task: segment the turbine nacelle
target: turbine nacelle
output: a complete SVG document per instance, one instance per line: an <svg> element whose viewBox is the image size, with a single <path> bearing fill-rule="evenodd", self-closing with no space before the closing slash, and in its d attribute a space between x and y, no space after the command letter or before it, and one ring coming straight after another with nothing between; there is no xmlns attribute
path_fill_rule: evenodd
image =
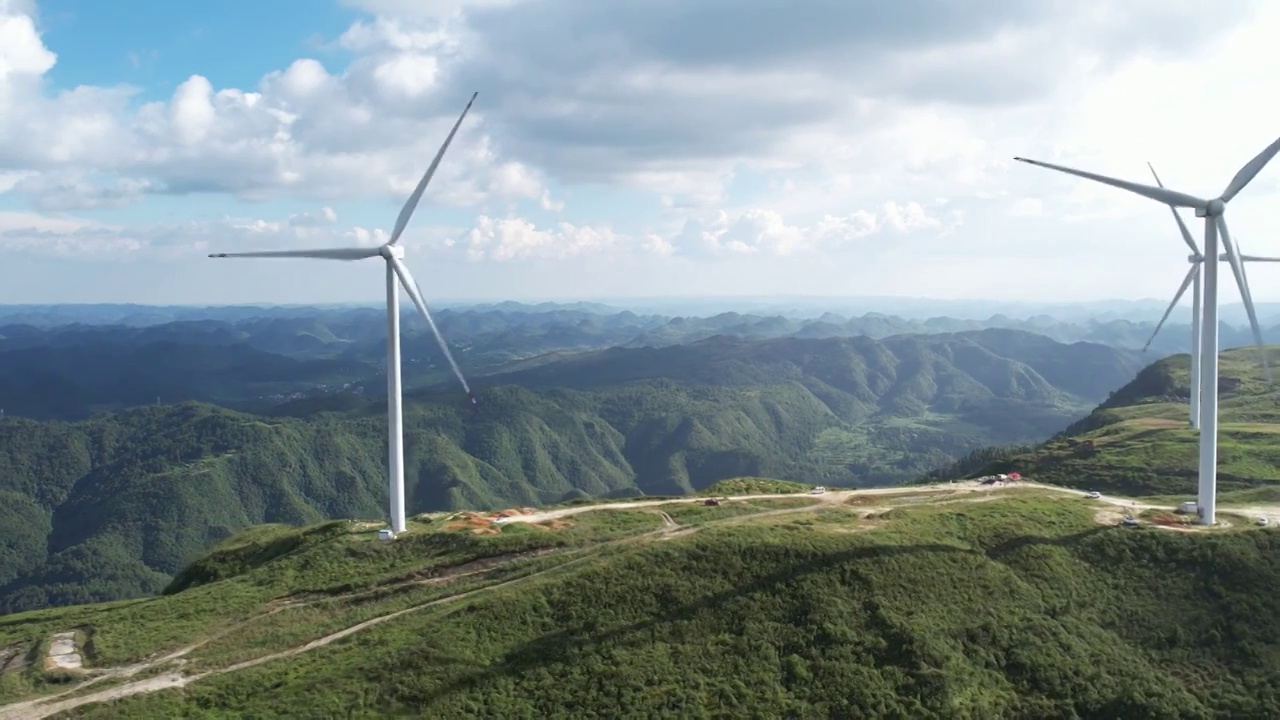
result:
<svg viewBox="0 0 1280 720"><path fill-rule="evenodd" d="M1225 213L1226 205L1226 201L1222 198L1216 198L1206 202L1203 207L1199 207L1195 209L1195 215L1200 218L1211 217L1220 217Z"/></svg>

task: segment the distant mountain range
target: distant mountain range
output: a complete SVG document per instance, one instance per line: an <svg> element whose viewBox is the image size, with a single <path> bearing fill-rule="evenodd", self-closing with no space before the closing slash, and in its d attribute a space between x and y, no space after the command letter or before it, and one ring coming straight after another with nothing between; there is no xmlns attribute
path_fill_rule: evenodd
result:
<svg viewBox="0 0 1280 720"><path fill-rule="evenodd" d="M722 335L682 345L607 349L512 364L485 379L479 413L471 414L452 389L410 392L406 405L406 479L410 512L449 508L486 508L553 503L579 497L687 493L729 477L762 475L836 484L877 484L909 479L985 445L1036 442L1065 427L1134 376L1143 363L1136 352L1092 343L1065 344L1020 330L992 330L888 337L746 339ZM16 531L0 535L0 612L158 592L183 565L241 527L264 522L306 523L329 517L382 517L385 511L385 401L376 393L335 392L279 403L254 415L191 402L140 408L69 423L0 418L0 524ZM38 409L52 396L139 399L162 387L173 393L210 394L272 382L321 381L351 369L342 358L299 360L238 344L173 345L154 336L144 345L108 330L92 351L73 342L3 352L7 361L42 352L46 365L28 357L3 391L23 393L12 379L43 370L34 391L21 396ZM198 324L210 339L226 329L217 324ZM171 333L173 325L129 332Z"/></svg>
<svg viewBox="0 0 1280 720"><path fill-rule="evenodd" d="M44 321L70 311L61 306L15 314L0 322L0 411L44 419L85 417L91 413L148 403L200 400L254 411L299 396L382 389L385 360L385 326L378 308L237 308L179 309L103 306L97 316L87 311L86 320L114 320L109 325L86 322L58 325L11 322L17 317ZM483 388L487 376L560 360L572 354L612 348L664 348L722 337L749 340L914 336L1002 329L1035 333L1064 343L1089 342L1124 349L1142 348L1155 325L1124 320L1071 323L1043 315L1019 320L1001 315L979 321L940 317L918 320L873 313L851 318L829 313L803 318L729 312L707 317L678 317L602 311L603 306L531 306L505 302L486 308L440 310L438 321L465 372ZM412 388L452 381L421 319L405 314L403 346L406 383ZM1170 325L1163 330L1147 356L1153 360L1169 353L1184 352L1189 344L1188 326ZM1222 324L1223 347L1247 345L1250 337L1245 329ZM147 324L167 314L188 314L190 318ZM1279 326L1266 329L1269 336L1280 337Z"/></svg>
<svg viewBox="0 0 1280 720"><path fill-rule="evenodd" d="M433 309L528 313L532 312L577 311L606 315L627 311L643 315L711 317L725 312L803 319L830 313L846 317L860 317L867 314L892 315L913 321L939 317L983 321L999 315L1014 318L1051 317L1066 323L1108 322L1118 320L1155 323L1167 307L1168 299L1117 300L1113 299L1077 302L1032 302L995 299L942 299L911 297L878 297L735 296L727 297L606 298L592 301L543 302L492 301L432 301ZM146 325L185 320L220 320L232 322L253 317L306 317L333 311L382 308L381 302L318 305L271 305L191 306L124 304L0 304L0 324L13 323L46 326L76 323ZM1220 305L1220 320L1235 325L1248 324L1242 303L1224 300ZM1266 324L1280 324L1280 303L1256 303L1260 318ZM1174 317L1185 317L1188 308L1184 306Z"/></svg>

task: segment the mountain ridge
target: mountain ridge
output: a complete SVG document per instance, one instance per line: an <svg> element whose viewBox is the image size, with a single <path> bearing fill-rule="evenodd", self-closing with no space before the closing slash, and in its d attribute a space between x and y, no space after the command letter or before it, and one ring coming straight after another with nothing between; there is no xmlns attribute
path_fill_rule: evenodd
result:
<svg viewBox="0 0 1280 720"><path fill-rule="evenodd" d="M557 370L579 382L526 387L510 384L480 387L481 406L473 414L455 391L420 390L406 394L405 445L407 497L411 511L539 505L587 496L688 494L731 476L768 476L826 483L884 484L907 479L986 443L1039 440L1081 416L1101 398L1086 398L1051 385L1028 362L1052 372L1073 365L1091 377L1072 386L1087 389L1102 365L1119 385L1129 372L1114 364L1135 356L1111 348L1062 345L1019 334L979 337L988 345L1010 344L1012 357L1002 357L971 337L916 336L886 342L867 338L746 342L736 339L658 349L609 351ZM285 403L262 415L194 403L140 408L67 424L0 419L0 489L11 502L6 511L28 531L4 541L0 611L155 593L192 556L241 527L264 522L309 523L329 517L380 516L385 505L385 402L346 393ZM1066 353L1077 359L1064 365L1053 354Z"/></svg>

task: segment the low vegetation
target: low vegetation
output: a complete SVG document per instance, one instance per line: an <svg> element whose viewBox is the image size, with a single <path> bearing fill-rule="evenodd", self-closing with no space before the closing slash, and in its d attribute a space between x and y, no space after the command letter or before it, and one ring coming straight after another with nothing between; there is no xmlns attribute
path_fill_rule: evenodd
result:
<svg viewBox="0 0 1280 720"><path fill-rule="evenodd" d="M1042 445L981 449L946 469L925 476L925 480L972 477L1015 470L1034 476L1037 480L1075 488L1140 496L1194 499L1198 474L1199 433L1189 423L1189 356L1184 354L1164 359L1143 370L1133 382L1121 388L1092 413ZM1239 348L1223 352L1220 363L1218 486L1221 499L1239 502L1271 502L1280 497L1280 390L1265 383L1254 348ZM1271 365L1280 360L1280 351L1270 350Z"/></svg>
<svg viewBox="0 0 1280 720"><path fill-rule="evenodd" d="M722 480L702 490L700 495L709 496L771 494L789 494L805 492L813 488L813 485L803 483L765 478L745 477Z"/></svg>
<svg viewBox="0 0 1280 720"><path fill-rule="evenodd" d="M149 600L41 611L7 618L0 626L0 646L35 656L52 633L79 627L87 647L86 670L53 678L34 664L0 676L6 702L66 693L35 709L114 718L253 716L376 717L401 714L612 717L663 714L685 717L797 716L880 717L1269 717L1280 710L1280 534L1260 528L1190 532L1099 523L1093 503L1065 493L1007 487L985 493L952 491L944 502L895 504L890 498L845 504L841 496L750 501L758 512L682 521L682 512L729 510L685 500L649 509L590 509L559 530L511 522L493 536L451 532L434 520L386 544L373 539L373 530L335 523L299 530L264 529L224 544L188 574L206 579ZM110 668L185 650L177 660L146 667L135 677L112 676ZM184 683L182 689L130 695L137 683Z"/></svg>

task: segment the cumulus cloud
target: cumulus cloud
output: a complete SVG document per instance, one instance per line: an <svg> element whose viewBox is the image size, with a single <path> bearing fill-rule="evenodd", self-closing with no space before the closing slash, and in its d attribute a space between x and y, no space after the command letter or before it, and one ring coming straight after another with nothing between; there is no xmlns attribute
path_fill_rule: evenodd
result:
<svg viewBox="0 0 1280 720"><path fill-rule="evenodd" d="M607 227L579 226L566 222L559 223L552 229L539 230L529 221L519 218L497 219L481 215L474 228L467 233L465 242L468 256L473 259L490 259L502 261L526 258L540 258L561 259L618 248L630 243L630 239L617 233Z"/></svg>
<svg viewBox="0 0 1280 720"><path fill-rule="evenodd" d="M94 260L116 260L145 253L152 258L190 258L202 252L230 251L250 249L289 249L382 244L388 238L384 230L357 226L339 227L333 208L324 207L314 211L293 215L283 220L237 217L227 217L216 220L126 225L63 214L59 215L19 212L0 212L0 253L29 252L36 255Z"/></svg>
<svg viewBox="0 0 1280 720"><path fill-rule="evenodd" d="M289 226L294 227L316 227L330 225L337 222L337 214L334 209L326 205L316 212L308 212L292 215L288 221Z"/></svg>
<svg viewBox="0 0 1280 720"><path fill-rule="evenodd" d="M0 6L0 170L33 171L42 175L14 187L43 209L76 209L128 202L150 193L224 192L249 200L285 195L334 200L374 194L405 196L411 191L469 95L439 86L439 57L415 50L397 51L392 38L380 38L393 51L364 54L343 71L332 75L318 60L300 59L284 69L266 74L256 89L215 88L205 76L193 74L165 101L147 102L132 110L133 89L85 87L49 94L43 81L58 57L44 45L28 6L5 0ZM478 106L460 132L425 201L470 207L490 199L527 199L553 205L540 171L504 155L484 128L484 109ZM94 183L84 180L89 168L112 177Z"/></svg>
<svg viewBox="0 0 1280 720"><path fill-rule="evenodd" d="M1045 103L1083 95L1085 85L1111 73L1133 85L1140 63L1190 56L1256 20L1268 6L1260 0L1110 3L914 0L892 4L862 0L813 0L801 11L784 3L731 4L725 0L628 0L599 4L552 0L339 0L368 14L330 40L352 59L340 68L306 57L268 72L252 87L216 87L196 67L168 98L144 101L135 88L84 86L54 91L47 82L58 56L42 39L32 0L0 0L0 187L46 215L118 207L158 194L223 193L248 202L286 196L311 200L317 209L287 218L128 227L87 224L54 230L47 221L3 229L6 248L115 248L195 247L214 238L231 250L241 243L348 242L371 245L385 240L387 228L344 226L333 209L342 201L373 196L399 201L409 194L473 89L482 93L423 201L463 208L474 221L459 228L411 226L409 242L479 260L561 259L608 253L793 256L857 246L876 237L938 237L961 227L965 202L1011 197L1009 156L1052 149L1079 157L1115 148L1088 142L1114 120L1129 143L1143 137L1143 122L1115 117L1096 90L1080 112L1065 118L1047 114ZM652 193L650 216L584 221L576 213L593 208L573 196L586 185ZM1031 174L1027 184L1080 194L1067 208L1028 198L1000 210L1001 216L1078 213L1108 192Z"/></svg>
<svg viewBox="0 0 1280 720"><path fill-rule="evenodd" d="M715 254L765 254L777 256L787 256L820 250L835 251L848 248L853 243L879 235L906 235L923 231L950 232L962 222L962 215L954 211L947 212L940 207L929 209L913 201L903 205L890 201L874 212L858 210L844 216L826 215L808 225L791 224L778 212L765 209L750 209L731 214L722 210L708 220L687 220L676 241L685 247Z"/></svg>
<svg viewBox="0 0 1280 720"><path fill-rule="evenodd" d="M493 88L506 140L521 156L570 179L616 178L670 163L768 161L793 133L818 132L829 139L892 125L894 105L1008 106L1043 98L1086 71L1144 52L1192 51L1206 39L1200 13L1226 11L1219 33L1245 20L1256 1L1225 6L1198 1L1173 4L1150 0L1083 8L1080 3L924 0L889 5L871 0L816 0L800 11L786 3L731 3L726 0L637 0L585 6L571 0L530 0L466 11L470 51L447 80L460 86Z"/></svg>

